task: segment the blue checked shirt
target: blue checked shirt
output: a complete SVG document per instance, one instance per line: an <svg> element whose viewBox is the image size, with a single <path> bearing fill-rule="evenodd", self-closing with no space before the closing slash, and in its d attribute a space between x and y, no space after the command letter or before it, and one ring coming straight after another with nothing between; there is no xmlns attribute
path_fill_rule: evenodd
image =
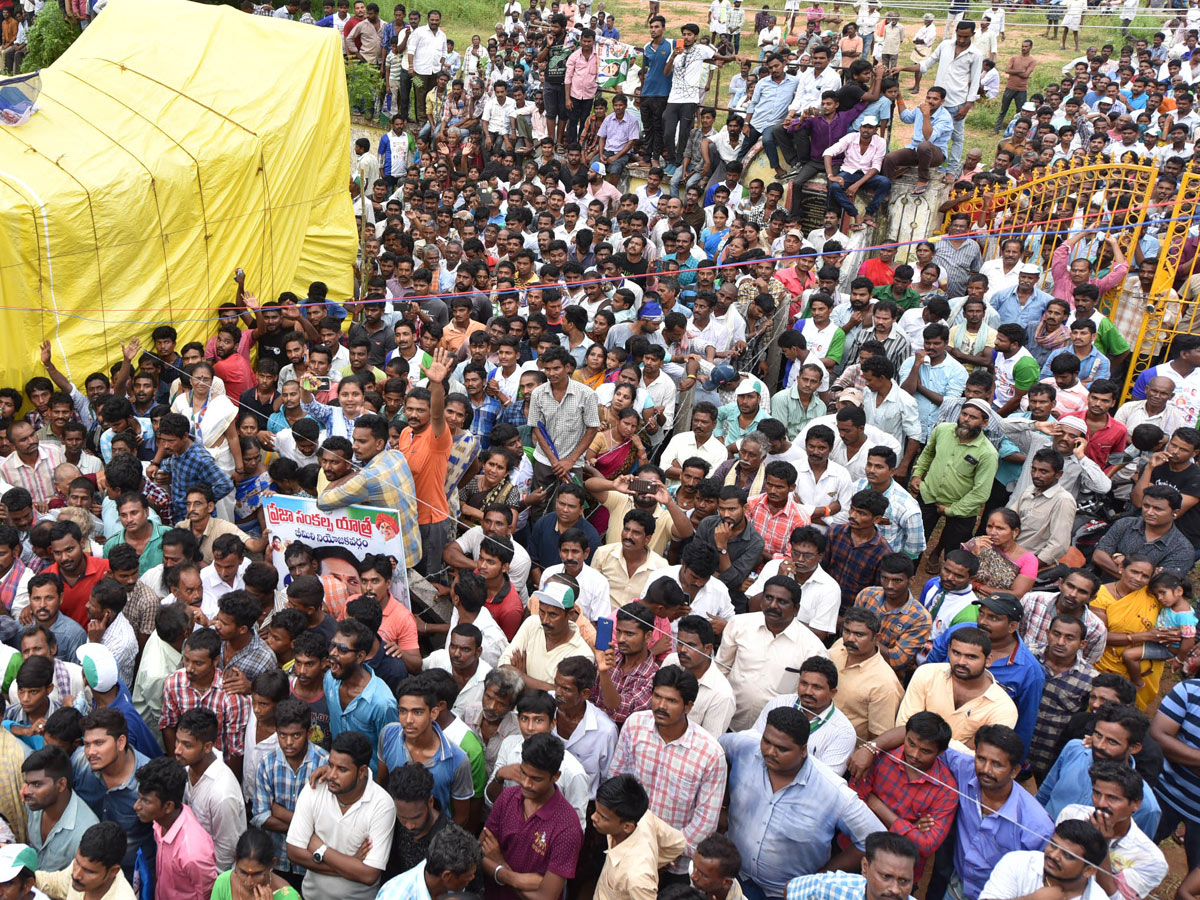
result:
<svg viewBox="0 0 1200 900"><path fill-rule="evenodd" d="M877 528L894 552L903 552L914 560L918 559L926 550L926 541L920 508L915 498L893 479L891 485L884 495L889 503L885 523L877 523ZM855 492L872 488L865 477L859 479L854 488Z"/></svg>
<svg viewBox="0 0 1200 900"><path fill-rule="evenodd" d="M866 878L861 874L846 872L825 872L793 878L788 884L786 891L786 900L862 900L866 895ZM906 900L915 900L911 895Z"/></svg>
<svg viewBox="0 0 1200 900"><path fill-rule="evenodd" d="M162 469L170 474L171 521L182 522L186 517L186 496L190 485L205 484L210 486L216 499L220 500L234 491L235 487L230 477L221 470L210 453L198 443L192 442L188 449L176 456L169 457L162 462Z"/></svg>
<svg viewBox="0 0 1200 900"><path fill-rule="evenodd" d="M962 364L947 355L940 364L932 365L927 358L920 368L920 382L922 386L949 399L961 396L966 385L967 371ZM916 397L921 425L921 441L927 443L932 429L938 422L939 406L917 391ZM902 362L898 369L896 382L902 385L911 372L916 358L912 356Z"/></svg>
<svg viewBox="0 0 1200 900"><path fill-rule="evenodd" d="M486 396L484 402L476 407L472 400L473 414L471 432L479 438L481 450L489 450L489 434L504 410L499 401L492 397ZM520 409L522 405L514 401L512 405Z"/></svg>
<svg viewBox="0 0 1200 900"><path fill-rule="evenodd" d="M271 814L272 803L276 803L291 811L295 810L297 799L310 774L328 761L328 753L319 746L310 742L304 759L296 770L292 769L282 751L276 746L259 761L252 803L252 825L261 828ZM276 868L283 872L290 872L303 876L307 870L287 860L285 833L269 832L276 845Z"/></svg>

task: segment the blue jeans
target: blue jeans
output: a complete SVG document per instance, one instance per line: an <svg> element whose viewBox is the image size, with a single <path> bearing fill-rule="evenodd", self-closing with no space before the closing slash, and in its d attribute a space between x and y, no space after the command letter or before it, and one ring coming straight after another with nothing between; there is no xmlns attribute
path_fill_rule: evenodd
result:
<svg viewBox="0 0 1200 900"><path fill-rule="evenodd" d="M743 160L745 156L758 140L762 141L763 149L772 168L780 169L778 150L774 136L774 126L768 127L765 132L760 132L751 125L749 136L745 142L745 146L739 156L739 161Z"/></svg>
<svg viewBox="0 0 1200 900"><path fill-rule="evenodd" d="M746 900L768 900L768 896L760 885L747 877L743 876L739 876L738 880L742 889L743 894Z"/></svg>
<svg viewBox="0 0 1200 900"><path fill-rule="evenodd" d="M965 116L961 119L955 119L953 123L953 129L949 144L949 152L942 168L947 172L956 175L962 170L961 161L965 140ZM953 106L947 104L942 107L952 116L956 115L961 105Z"/></svg>
<svg viewBox="0 0 1200 900"><path fill-rule="evenodd" d="M891 181L881 174L877 174L868 180L861 190L868 190L873 193L866 209L866 214L872 216L876 214L883 201L887 199L891 190ZM843 211L853 217L857 217L858 211L854 202L846 192L846 188L830 180L827 190L832 207ZM843 177L847 187L859 181L862 177L862 172L840 170L837 174Z"/></svg>

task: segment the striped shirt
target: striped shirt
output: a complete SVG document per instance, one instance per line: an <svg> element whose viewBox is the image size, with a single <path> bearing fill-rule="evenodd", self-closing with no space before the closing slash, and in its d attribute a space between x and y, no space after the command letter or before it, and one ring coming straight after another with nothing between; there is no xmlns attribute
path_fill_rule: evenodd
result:
<svg viewBox="0 0 1200 900"><path fill-rule="evenodd" d="M1158 713L1177 725L1178 731L1174 736L1192 749L1200 748L1200 680L1192 679L1178 684L1161 700ZM1165 758L1156 792L1187 819L1193 822L1200 820L1200 787L1191 769Z"/></svg>
<svg viewBox="0 0 1200 900"><path fill-rule="evenodd" d="M53 480L53 473L56 466L64 462L65 458L61 447L51 444L39 444L36 461L31 465L23 462L15 450L0 463L0 477L11 486L24 488L29 491L34 502L47 502L56 496Z"/></svg>

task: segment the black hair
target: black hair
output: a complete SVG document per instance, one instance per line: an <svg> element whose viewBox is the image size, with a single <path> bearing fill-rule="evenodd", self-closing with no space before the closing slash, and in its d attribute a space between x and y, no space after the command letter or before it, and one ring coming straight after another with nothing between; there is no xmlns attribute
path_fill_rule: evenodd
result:
<svg viewBox="0 0 1200 900"><path fill-rule="evenodd" d="M599 785L596 797L597 804L602 804L616 815L623 822L635 823L641 820L649 808L649 797L645 789L632 774L621 774L608 779Z"/></svg>

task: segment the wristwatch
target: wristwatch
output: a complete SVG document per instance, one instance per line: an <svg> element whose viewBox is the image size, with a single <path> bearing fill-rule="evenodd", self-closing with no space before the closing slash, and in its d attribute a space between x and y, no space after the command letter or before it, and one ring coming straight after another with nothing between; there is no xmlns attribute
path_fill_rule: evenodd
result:
<svg viewBox="0 0 1200 900"><path fill-rule="evenodd" d="M727 548L719 548L718 552L719 552L720 555L727 556L729 552Z"/></svg>
<svg viewBox="0 0 1200 900"><path fill-rule="evenodd" d="M327 844L322 844L317 850L313 852L313 857L314 861L321 865L324 861L324 855L327 849L328 849Z"/></svg>

